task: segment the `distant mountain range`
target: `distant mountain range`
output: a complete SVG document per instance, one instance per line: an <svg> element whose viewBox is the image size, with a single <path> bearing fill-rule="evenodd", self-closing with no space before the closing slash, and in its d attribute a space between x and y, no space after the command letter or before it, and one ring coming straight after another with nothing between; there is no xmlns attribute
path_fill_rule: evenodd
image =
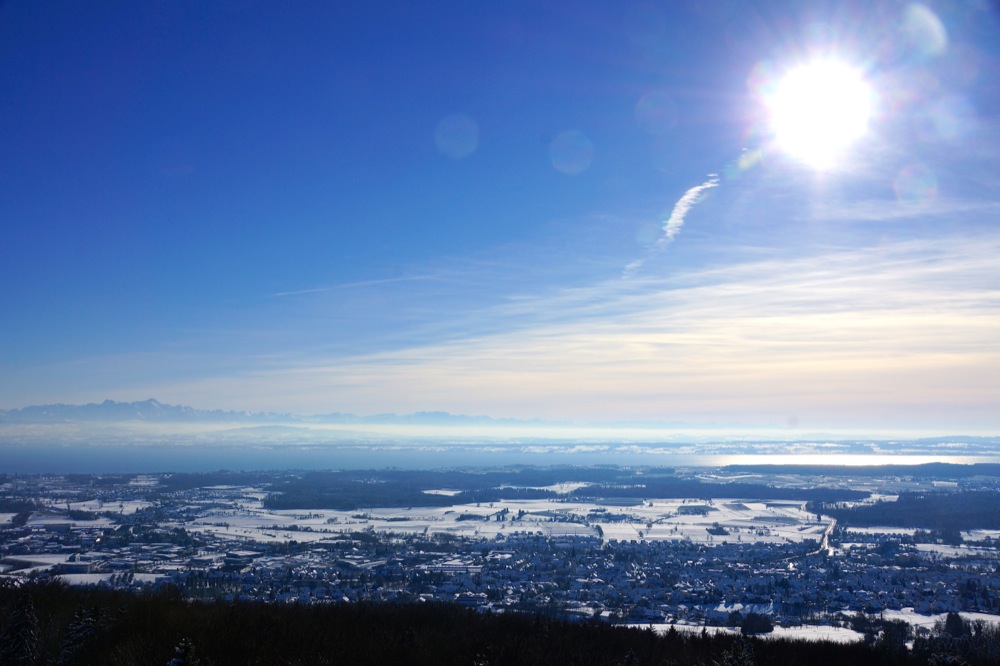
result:
<svg viewBox="0 0 1000 666"><path fill-rule="evenodd" d="M196 409L192 407L165 404L151 398L144 401L130 402L106 401L81 405L55 404L30 406L19 409L0 410L0 423L53 423L137 421L163 423L237 423L255 424L296 423L377 424L416 424L431 425L440 424L463 425L481 424L504 425L533 423L541 425L541 421L523 421L511 419L496 419L485 416L454 415L446 412L420 412L407 415L385 414L367 416L339 413L306 416L287 413L211 410Z"/></svg>
<svg viewBox="0 0 1000 666"><path fill-rule="evenodd" d="M0 422L15 423L50 423L90 421L216 422L273 421L277 415L254 414L249 412L236 412L217 410L201 410L186 406L168 405L152 399L138 402L118 402L110 400L82 405L54 404L32 406L10 410L0 410Z"/></svg>
<svg viewBox="0 0 1000 666"><path fill-rule="evenodd" d="M460 415L443 412L419 412L405 415L383 414L364 416L337 412L313 415L300 415L288 413L212 410L165 404L151 398L143 401L131 402L106 401L81 405L55 404L31 406L18 409L0 410L0 425L32 425L89 424L98 427L140 423L149 424L232 424L235 432L277 433L279 427L284 432L300 431L307 432L317 425L357 426L360 432L364 426L387 425L436 426L461 428L504 427L545 429L564 426L600 428L612 433L616 427L645 430L666 441L682 441L685 424L677 423L627 422L607 423L576 423ZM961 436L915 438L888 441L875 438L844 438L816 433L804 434L793 441L837 441L846 445L856 445L857 451L869 452L871 443L880 440L886 452L908 442L925 448L919 452L955 455L995 455L995 447L1000 445L1000 436ZM702 435L694 437L702 441L723 442L727 441L752 442L757 446L769 443L782 444L792 440L785 438L731 436L721 435L713 440ZM949 447L946 451L938 448L943 445ZM663 434L673 430L673 435Z"/></svg>

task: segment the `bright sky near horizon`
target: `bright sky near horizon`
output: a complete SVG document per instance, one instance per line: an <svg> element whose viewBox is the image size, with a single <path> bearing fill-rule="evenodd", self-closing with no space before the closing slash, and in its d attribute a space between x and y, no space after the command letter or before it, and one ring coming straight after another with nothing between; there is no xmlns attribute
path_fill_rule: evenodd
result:
<svg viewBox="0 0 1000 666"><path fill-rule="evenodd" d="M990 2L527 2L37 2L0 2L0 277L4 323L0 328L0 407L149 398L204 408L372 414L426 411L582 422L655 421L696 425L998 434L1000 420L1000 6Z"/></svg>

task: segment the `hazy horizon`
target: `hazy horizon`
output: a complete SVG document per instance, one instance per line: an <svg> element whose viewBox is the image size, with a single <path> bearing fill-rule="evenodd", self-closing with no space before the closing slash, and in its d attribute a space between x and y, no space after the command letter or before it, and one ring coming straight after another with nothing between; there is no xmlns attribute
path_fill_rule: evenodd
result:
<svg viewBox="0 0 1000 666"><path fill-rule="evenodd" d="M218 469L299 469L492 467L511 465L721 466L734 464L829 465L865 465L1000 462L1000 437L929 433L811 432L793 428L686 427L682 424L579 424L489 419L446 414L382 415L367 418L342 414L302 416L283 414L207 411L150 400L134 403L108 401L85 405L49 405L0 412L0 467L9 473L212 471Z"/></svg>
<svg viewBox="0 0 1000 666"><path fill-rule="evenodd" d="M883 430L856 428L813 430L801 428L793 421L782 424L698 423L679 421L580 421L506 418L445 412L355 414L335 411L321 414L298 414L290 412L205 409L192 405L172 405L150 398L142 401L122 402L111 400L76 405L61 403L25 406L0 410L0 436L9 436L21 426L41 438L40 426L63 428L62 438L77 433L82 441L91 436L86 429L118 428L124 437L159 434L182 438L209 434L237 437L259 433L279 435L283 432L340 440L363 433L378 439L408 438L417 441L469 436L483 440L529 438L569 441L582 440L623 442L634 441L663 441L681 443L735 440L760 441L939 440L1000 440L1000 436L989 430L937 431L920 428Z"/></svg>

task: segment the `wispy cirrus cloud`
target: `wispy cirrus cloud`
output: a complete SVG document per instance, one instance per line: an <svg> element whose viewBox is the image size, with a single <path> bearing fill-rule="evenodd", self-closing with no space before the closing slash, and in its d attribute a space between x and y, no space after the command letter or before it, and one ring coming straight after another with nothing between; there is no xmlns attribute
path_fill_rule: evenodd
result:
<svg viewBox="0 0 1000 666"><path fill-rule="evenodd" d="M317 294L321 293L342 290L381 286L389 284L428 281L434 279L431 275L414 275L412 276L407 276L359 281L286 291L269 294L270 298L277 298L293 296Z"/></svg>
<svg viewBox="0 0 1000 666"><path fill-rule="evenodd" d="M815 221L890 222L968 214L984 214L1000 212L1000 202L980 199L937 198L919 202L901 202L896 199L872 199L819 205L813 208L810 217Z"/></svg>
<svg viewBox="0 0 1000 666"><path fill-rule="evenodd" d="M858 250L833 250L795 258L771 258L695 272L681 277L613 280L576 289L562 289L467 314L464 337L353 356L279 356L248 362L241 372L142 385L135 396L221 407L298 411L407 412L442 409L458 413L581 421L637 419L700 423L781 424L793 418L805 427L947 427L967 431L1000 428L994 405L1000 404L1000 294L994 279L1000 272L1000 235L907 242Z"/></svg>

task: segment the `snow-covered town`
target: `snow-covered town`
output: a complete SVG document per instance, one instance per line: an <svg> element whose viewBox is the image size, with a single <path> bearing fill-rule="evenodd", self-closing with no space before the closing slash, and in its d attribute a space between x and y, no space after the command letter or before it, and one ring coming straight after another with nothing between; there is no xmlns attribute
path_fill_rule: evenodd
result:
<svg viewBox="0 0 1000 666"><path fill-rule="evenodd" d="M5 513L0 513L0 575L11 583L57 579L69 584L133 588L174 586L188 598L297 603L348 603L362 600L447 601L495 612L526 610L591 621L679 627L737 627L748 614L763 616L781 632L833 632L848 641L864 637L854 618L865 616L904 618L911 624L929 626L954 611L973 619L992 619L1000 610L1000 532L968 529L948 543L916 528L844 526L831 516L809 510L805 501L722 497L705 499L647 498L632 500L587 498L578 492L587 482L551 484L545 499L522 499L514 487L488 500L460 504L342 509L278 509L271 507L275 487L292 473L232 475L251 484L218 484L215 476L204 477L212 485L176 488L171 475L7 476L1 486ZM430 498L458 498L455 488L431 488L420 491ZM894 500L875 494L862 502ZM896 478L882 486L910 482Z"/></svg>

